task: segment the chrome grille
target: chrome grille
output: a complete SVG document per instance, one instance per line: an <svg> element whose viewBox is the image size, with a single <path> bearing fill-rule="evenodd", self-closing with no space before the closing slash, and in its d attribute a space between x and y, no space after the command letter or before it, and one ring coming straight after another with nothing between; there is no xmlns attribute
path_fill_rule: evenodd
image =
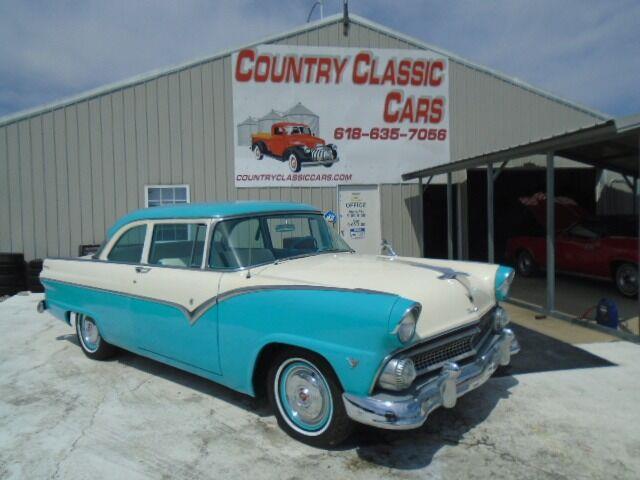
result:
<svg viewBox="0 0 640 480"><path fill-rule="evenodd" d="M472 334L452 341L428 351L417 354L411 357L418 372L427 371L440 365L446 361L463 356L474 352L473 343L476 335Z"/></svg>
<svg viewBox="0 0 640 480"><path fill-rule="evenodd" d="M425 344L420 345L406 353L413 361L418 374L423 374L441 367L447 361L458 361L475 355L476 351L488 336L492 328L493 322L493 309L482 317L479 322L471 327L466 327L450 333L440 338L437 338Z"/></svg>

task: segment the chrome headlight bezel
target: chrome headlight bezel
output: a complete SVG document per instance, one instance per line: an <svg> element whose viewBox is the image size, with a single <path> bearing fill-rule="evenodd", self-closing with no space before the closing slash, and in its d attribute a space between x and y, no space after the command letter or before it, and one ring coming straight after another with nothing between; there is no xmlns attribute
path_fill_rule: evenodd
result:
<svg viewBox="0 0 640 480"><path fill-rule="evenodd" d="M506 310L499 306L495 309L494 316L494 329L496 332L500 332L510 323L510 319L508 314Z"/></svg>
<svg viewBox="0 0 640 480"><path fill-rule="evenodd" d="M400 343L405 344L409 343L414 338L418 319L420 314L421 308L420 304L415 304L406 310L401 320L397 325L395 330L396 330L397 337Z"/></svg>
<svg viewBox="0 0 640 480"><path fill-rule="evenodd" d="M382 388L397 391L403 390L411 386L417 375L413 361L409 358L402 359L391 359L384 367L378 379L378 385Z"/></svg>

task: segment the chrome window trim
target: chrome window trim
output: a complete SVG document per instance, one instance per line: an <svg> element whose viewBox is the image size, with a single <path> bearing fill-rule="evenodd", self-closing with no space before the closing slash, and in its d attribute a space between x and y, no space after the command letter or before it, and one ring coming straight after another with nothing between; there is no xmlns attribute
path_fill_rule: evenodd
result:
<svg viewBox="0 0 640 480"><path fill-rule="evenodd" d="M195 218L165 219L159 219L149 220L149 227L147 233L149 237L146 247L146 256L144 256L144 264L154 268L177 268L189 270L203 270L206 263L204 255L207 249L207 241L211 225L212 219L208 217L199 217ZM188 267L172 266L153 264L148 264L148 255L150 251L151 242L153 238L153 231L156 225L169 225L172 224L204 225L208 228L205 237L205 245L203 251L203 258L199 267Z"/></svg>
<svg viewBox="0 0 640 480"><path fill-rule="evenodd" d="M149 224L148 220L138 220L127 224L120 228L113 237L109 241L103 250L100 255L100 259L107 262L120 263L107 259L113 248L122 237L124 235L130 230L144 224L147 228L140 261L133 264L136 265L145 264L146 260L146 255L147 241L149 234Z"/></svg>
<svg viewBox="0 0 640 480"><path fill-rule="evenodd" d="M310 210L306 211L284 211L262 212L258 214L242 214L216 218L215 217L214 221L208 242L209 249L213 235L218 223L228 220L233 220L247 218L267 217L277 215L292 215L296 214L301 215L320 215L324 219L321 211L315 211ZM319 252L302 255L298 257L293 257L264 262L249 266L225 269L219 268L214 268L209 265L208 259L211 251L207 250L207 260L204 267L209 270L221 273L229 273L240 272L278 263L284 261L294 260L298 258L305 258L311 256L323 254L350 253L353 252Z"/></svg>

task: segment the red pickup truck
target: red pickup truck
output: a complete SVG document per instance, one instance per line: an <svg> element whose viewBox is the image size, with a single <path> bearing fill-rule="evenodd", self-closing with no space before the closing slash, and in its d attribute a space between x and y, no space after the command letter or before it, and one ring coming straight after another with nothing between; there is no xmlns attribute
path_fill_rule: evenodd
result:
<svg viewBox="0 0 640 480"><path fill-rule="evenodd" d="M251 148L257 160L261 160L265 154L284 162L288 162L289 167L292 172L299 172L302 166L321 165L328 167L339 161L337 147L332 144L327 144L323 139L313 135L309 126L301 123L287 122L280 122L273 125L270 132L259 132L251 135Z"/></svg>

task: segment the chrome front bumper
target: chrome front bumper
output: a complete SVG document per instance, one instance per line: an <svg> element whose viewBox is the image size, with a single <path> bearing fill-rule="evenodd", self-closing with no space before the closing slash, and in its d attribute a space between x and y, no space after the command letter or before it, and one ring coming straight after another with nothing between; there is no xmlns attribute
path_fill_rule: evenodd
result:
<svg viewBox="0 0 640 480"><path fill-rule="evenodd" d="M399 394L385 393L364 397L343 393L343 399L347 414L355 421L380 428L388 429L405 430L417 428L424 424L429 414L438 407L453 408L456 404L457 398L485 383L499 366L509 365L512 355L520 352L520 346L512 330L506 328L488 340L473 362L462 366L452 362L446 362L439 375L415 386L409 393L404 392Z"/></svg>

